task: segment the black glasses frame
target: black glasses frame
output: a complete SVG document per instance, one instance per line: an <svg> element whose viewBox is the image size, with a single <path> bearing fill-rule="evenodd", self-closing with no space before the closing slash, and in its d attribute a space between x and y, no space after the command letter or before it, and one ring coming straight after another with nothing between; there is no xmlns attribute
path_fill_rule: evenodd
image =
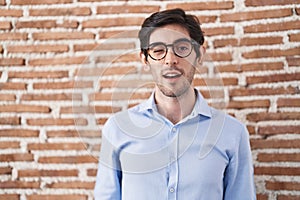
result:
<svg viewBox="0 0 300 200"><path fill-rule="evenodd" d="M147 55L149 55L152 59L157 61L161 60L165 58L168 52L168 47L172 47L172 50L175 55L181 58L184 58L189 56L193 50L194 46L198 46L198 43L194 41L192 41L186 38L181 38L175 41L171 44L166 44L162 42L157 42L150 44L147 50ZM176 53L176 49L175 51L174 46L175 45L180 42L187 42L191 44L191 49L189 53L187 55L183 56L180 55ZM161 45L165 47L165 52L164 56L161 57L163 58L156 58L152 57L150 53L149 52L151 48L151 47Z"/></svg>

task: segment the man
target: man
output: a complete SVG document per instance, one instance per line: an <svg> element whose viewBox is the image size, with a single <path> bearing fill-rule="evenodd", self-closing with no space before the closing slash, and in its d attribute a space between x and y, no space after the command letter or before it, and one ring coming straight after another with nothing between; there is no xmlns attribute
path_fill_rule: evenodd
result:
<svg viewBox="0 0 300 200"><path fill-rule="evenodd" d="M198 20L193 15L186 15L182 9L174 9L155 13L145 20L139 33L141 48L140 56L145 68L151 72L155 85L154 91L148 100L126 111L118 113L109 119L103 129L102 145L99 166L94 193L96 200L165 200L169 199L188 200L251 200L256 199L253 177L253 168L248 133L244 125L228 115L208 106L200 93L193 88L192 84L196 68L200 66L205 52L203 45L204 39Z"/></svg>

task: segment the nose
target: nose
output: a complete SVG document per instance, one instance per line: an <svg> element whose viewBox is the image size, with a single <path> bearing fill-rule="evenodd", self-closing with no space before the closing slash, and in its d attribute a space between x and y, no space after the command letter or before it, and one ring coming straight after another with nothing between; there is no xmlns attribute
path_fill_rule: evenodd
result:
<svg viewBox="0 0 300 200"><path fill-rule="evenodd" d="M166 55L164 61L166 65L171 66L178 64L178 58L174 53L172 49L173 48L168 48L167 54Z"/></svg>

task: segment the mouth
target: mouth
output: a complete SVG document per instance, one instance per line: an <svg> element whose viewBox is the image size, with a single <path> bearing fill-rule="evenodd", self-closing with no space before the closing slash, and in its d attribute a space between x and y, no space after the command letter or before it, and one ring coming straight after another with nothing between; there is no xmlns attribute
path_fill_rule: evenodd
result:
<svg viewBox="0 0 300 200"><path fill-rule="evenodd" d="M162 74L163 77L167 79L171 79L180 78L178 77L182 76L182 72L175 70L171 70L173 71L167 71Z"/></svg>

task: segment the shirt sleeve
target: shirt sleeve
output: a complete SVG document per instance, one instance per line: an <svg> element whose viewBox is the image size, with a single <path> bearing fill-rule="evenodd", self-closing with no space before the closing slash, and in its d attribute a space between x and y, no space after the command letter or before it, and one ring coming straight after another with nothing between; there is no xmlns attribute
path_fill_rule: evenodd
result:
<svg viewBox="0 0 300 200"><path fill-rule="evenodd" d="M227 167L225 171L224 184L224 200L238 200L242 198L245 200L256 200L255 188L254 181L254 172L253 168L251 152L249 140L249 134L246 128L244 126L241 132L240 137L236 146L236 150L233 154Z"/></svg>
<svg viewBox="0 0 300 200"><path fill-rule="evenodd" d="M122 174L120 170L119 160L117 154L118 156L116 149L113 145L109 139L109 132L111 124L106 124L103 129L102 133L102 137L100 157L96 179L96 182L94 190L94 200L121 200L121 186Z"/></svg>

